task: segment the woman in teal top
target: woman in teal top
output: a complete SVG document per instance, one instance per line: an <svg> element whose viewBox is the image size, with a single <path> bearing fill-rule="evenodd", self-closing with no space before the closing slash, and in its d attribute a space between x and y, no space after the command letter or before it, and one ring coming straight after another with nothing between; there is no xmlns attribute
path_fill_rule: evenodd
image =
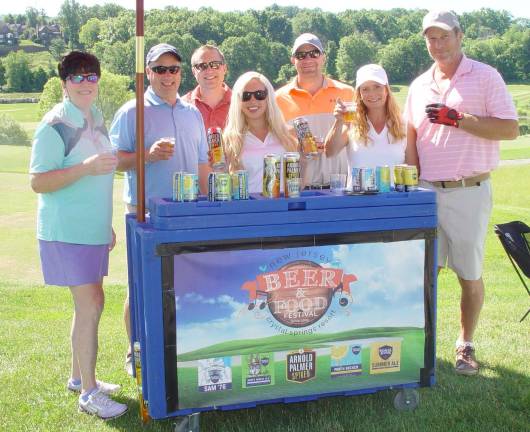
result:
<svg viewBox="0 0 530 432"><path fill-rule="evenodd" d="M72 361L70 378L66 388L79 393L79 410L107 419L117 417L127 411L127 406L112 400L108 395L119 390L119 386L96 380L95 374L98 340L98 326L104 303L102 282L108 271L109 252L115 244L115 237L111 226L113 175L118 160L112 152L106 129L101 114L93 104L98 94L98 83L101 73L99 62L94 55L77 51L73 51L61 59L58 68L65 99L45 115L35 134L32 151L30 169L32 189L39 194L37 230L42 267L45 283L70 287L75 307L71 333Z"/></svg>

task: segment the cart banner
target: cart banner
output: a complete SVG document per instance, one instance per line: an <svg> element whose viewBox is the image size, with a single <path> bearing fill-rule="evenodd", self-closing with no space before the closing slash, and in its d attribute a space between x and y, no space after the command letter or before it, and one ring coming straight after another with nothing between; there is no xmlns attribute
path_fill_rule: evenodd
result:
<svg viewBox="0 0 530 432"><path fill-rule="evenodd" d="M173 257L176 317L176 371L179 409L204 407L344 391L419 382L421 369L424 365L425 324L424 295L425 239L382 243L363 243L275 249L235 250L178 254Z"/></svg>

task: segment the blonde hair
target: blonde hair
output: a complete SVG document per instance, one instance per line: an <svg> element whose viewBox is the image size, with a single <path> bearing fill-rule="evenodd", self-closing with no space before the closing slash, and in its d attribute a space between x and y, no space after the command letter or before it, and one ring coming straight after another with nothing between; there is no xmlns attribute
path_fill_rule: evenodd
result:
<svg viewBox="0 0 530 432"><path fill-rule="evenodd" d="M400 109L392 92L388 84L386 86L387 92L387 96L385 104L386 116L387 118L386 123L389 133L393 139L389 143L396 143L405 138L406 134L404 121L403 121ZM368 135L369 129L367 114L368 110L361 97L360 87L355 90L354 99L357 105L357 112L356 123L354 124L350 133L353 139L366 145L370 144Z"/></svg>
<svg viewBox="0 0 530 432"><path fill-rule="evenodd" d="M229 164L230 171L242 169L242 165L240 159L243 148L244 137L249 129L247 121L242 109L242 96L244 89L249 82L255 79L264 85L268 93L266 100L267 102L267 108L265 113L267 126L270 133L278 139L286 151L296 151L296 141L289 133L288 129L283 116L276 102L274 90L269 80L263 75L253 71L245 73L238 78L233 87L229 111L227 119L227 123L223 133L223 138L226 154Z"/></svg>

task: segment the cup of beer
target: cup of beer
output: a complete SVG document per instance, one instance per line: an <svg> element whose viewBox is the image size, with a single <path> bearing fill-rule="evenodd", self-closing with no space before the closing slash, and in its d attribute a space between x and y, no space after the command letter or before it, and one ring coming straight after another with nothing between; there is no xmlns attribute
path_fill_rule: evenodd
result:
<svg viewBox="0 0 530 432"><path fill-rule="evenodd" d="M343 114L343 118L345 123L351 123L355 121L356 111L357 106L355 102L351 101L353 102L343 102L344 107L345 105L345 110Z"/></svg>
<svg viewBox="0 0 530 432"><path fill-rule="evenodd" d="M175 138L173 137L164 137L160 139L162 140L167 148L173 150L175 145Z"/></svg>

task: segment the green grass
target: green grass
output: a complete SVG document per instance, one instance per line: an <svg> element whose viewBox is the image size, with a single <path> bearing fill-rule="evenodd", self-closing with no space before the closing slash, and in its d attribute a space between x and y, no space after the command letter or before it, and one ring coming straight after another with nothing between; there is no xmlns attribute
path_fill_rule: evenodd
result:
<svg viewBox="0 0 530 432"><path fill-rule="evenodd" d="M393 391L349 397L333 397L305 403L270 405L234 411L201 414L201 430L208 432L281 432L424 431L526 431L530 422L530 372L528 336L530 317L523 323L517 322L528 306L528 297L493 231L493 224L516 220L529 221L530 203L524 181L530 177L530 164L498 168L493 174L494 207L486 243L485 270L486 300L476 338L479 359L484 364L480 375L472 378L458 377L452 371L454 344L459 324L459 286L452 272L442 272L438 281L436 386L420 390L421 401L417 410L411 413L395 411L392 405ZM118 246L111 254L110 275L106 282L106 306L101 320L98 365L99 378L123 384L123 390L117 399L130 405L130 413L117 420L106 422L76 412L76 398L64 389L69 369L69 329L73 305L67 289L42 285L35 235L36 195L29 189L24 150L19 148L6 160L5 153L14 147L3 146L0 151L0 295L0 430L12 432L35 431L172 431L174 419L154 421L144 427L139 422L136 386L122 369L126 343L121 316L126 280L123 210L121 199L122 180L115 181L114 226L118 235ZM18 164L17 173L6 173L11 164Z"/></svg>
<svg viewBox="0 0 530 432"><path fill-rule="evenodd" d="M8 104L0 104L0 113L9 115L17 121L23 124L28 123L35 129L40 120L38 116L38 103L10 103Z"/></svg>
<svg viewBox="0 0 530 432"><path fill-rule="evenodd" d="M49 51L39 51L41 52L27 53L29 60L31 70L35 71L37 68L42 67L46 72L51 66L55 71L57 68L57 61L53 57Z"/></svg>
<svg viewBox="0 0 530 432"><path fill-rule="evenodd" d="M530 135L523 135L513 141L505 141L501 142L501 151L500 156L501 160L518 159L530 159Z"/></svg>
<svg viewBox="0 0 530 432"><path fill-rule="evenodd" d="M19 41L19 46L34 46L43 47L43 45L36 43L31 40L27 39L22 39L20 40Z"/></svg>

